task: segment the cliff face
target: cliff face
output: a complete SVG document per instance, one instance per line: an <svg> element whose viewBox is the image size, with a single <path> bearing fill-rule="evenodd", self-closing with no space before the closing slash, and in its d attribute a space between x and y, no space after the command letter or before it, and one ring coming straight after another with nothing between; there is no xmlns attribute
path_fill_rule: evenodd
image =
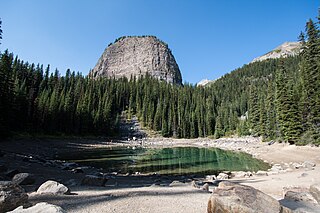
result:
<svg viewBox="0 0 320 213"><path fill-rule="evenodd" d="M178 84L182 84L182 77L178 66L170 50L166 44L153 36L134 36L130 37L122 37L118 39L112 44L109 45L105 50L94 68L89 74L91 77L96 78L102 76L119 78L124 76L129 79L133 76L137 77L148 73L152 76L160 80L163 80L169 83Z"/></svg>

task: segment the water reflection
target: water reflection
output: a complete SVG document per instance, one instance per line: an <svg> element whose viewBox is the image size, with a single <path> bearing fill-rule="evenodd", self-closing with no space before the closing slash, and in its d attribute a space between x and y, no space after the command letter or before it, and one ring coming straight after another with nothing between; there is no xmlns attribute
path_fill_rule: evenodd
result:
<svg viewBox="0 0 320 213"><path fill-rule="evenodd" d="M68 153L60 157L63 159L77 162L84 165L88 165L102 168L109 172L115 171L123 173L133 173L137 172L144 173L154 173L175 175L178 174L213 174L219 171L229 170L230 171L252 171L265 170L269 168L269 165L259 160L253 158L249 155L244 153L237 153L214 148L179 147L175 148L153 149L144 149L140 148L133 150L132 148L114 147L113 148L103 149L97 149L87 150L75 153Z"/></svg>

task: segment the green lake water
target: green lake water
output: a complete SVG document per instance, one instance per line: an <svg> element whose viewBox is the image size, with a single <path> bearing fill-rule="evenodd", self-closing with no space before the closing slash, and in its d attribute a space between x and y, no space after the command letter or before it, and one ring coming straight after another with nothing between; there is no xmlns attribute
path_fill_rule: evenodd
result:
<svg viewBox="0 0 320 213"><path fill-rule="evenodd" d="M82 165L92 166L103 169L108 172L133 173L137 172L149 174L150 173L154 173L171 175L194 174L200 174L204 175L209 174L215 174L221 171L252 171L265 170L269 168L269 165L260 160L255 159L247 154L221 150L216 148L179 147L173 148L154 149L150 148L147 149L141 148L136 149L120 147L113 147L111 148L107 148L78 151L74 153L66 153L60 156L61 159L76 162Z"/></svg>

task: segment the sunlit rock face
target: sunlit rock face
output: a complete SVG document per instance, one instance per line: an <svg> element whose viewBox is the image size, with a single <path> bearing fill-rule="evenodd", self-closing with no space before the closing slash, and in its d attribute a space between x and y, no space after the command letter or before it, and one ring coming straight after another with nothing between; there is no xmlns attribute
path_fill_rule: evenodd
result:
<svg viewBox="0 0 320 213"><path fill-rule="evenodd" d="M174 84L182 84L182 77L179 68L171 51L168 47L168 45L154 36L129 36L117 39L114 43L109 45L105 50L94 68L89 74L90 77L95 78L103 76L111 78L116 78L126 77L130 79L135 76L136 77L147 74L158 79Z"/></svg>

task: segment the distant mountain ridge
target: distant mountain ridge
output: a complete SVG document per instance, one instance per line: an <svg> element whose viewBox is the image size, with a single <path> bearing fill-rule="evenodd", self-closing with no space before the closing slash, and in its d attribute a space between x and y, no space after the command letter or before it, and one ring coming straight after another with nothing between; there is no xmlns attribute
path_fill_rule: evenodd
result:
<svg viewBox="0 0 320 213"><path fill-rule="evenodd" d="M269 52L263 55L252 60L249 64L252 63L262 61L269 59L276 59L281 57L286 58L290 56L294 56L298 55L301 51L302 45L300 42L285 42ZM213 83L217 80L213 80L203 79L196 84L198 86L207 86Z"/></svg>
<svg viewBox="0 0 320 213"><path fill-rule="evenodd" d="M198 86L206 86L210 85L210 84L215 82L215 80L203 79L196 84Z"/></svg>
<svg viewBox="0 0 320 213"><path fill-rule="evenodd" d="M300 42L285 42L271 51L263 55L252 60L250 63L261 61L269 59L273 59L282 57L286 58L286 57L298 55L301 51L301 48L302 46Z"/></svg>

